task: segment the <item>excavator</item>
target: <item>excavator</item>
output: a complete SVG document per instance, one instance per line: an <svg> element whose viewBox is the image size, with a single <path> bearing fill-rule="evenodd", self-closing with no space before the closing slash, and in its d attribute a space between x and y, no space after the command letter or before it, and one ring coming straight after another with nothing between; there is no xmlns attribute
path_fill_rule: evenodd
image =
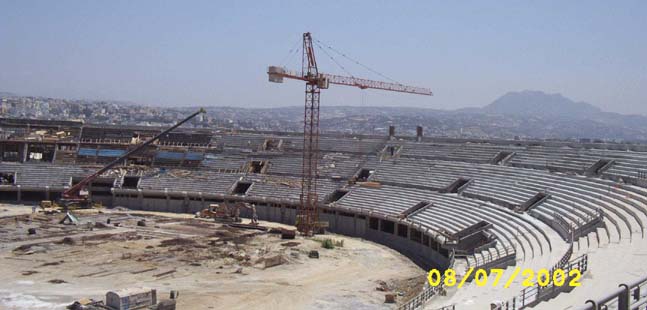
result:
<svg viewBox="0 0 647 310"><path fill-rule="evenodd" d="M172 126L127 152L123 155L107 164L92 174L86 177L62 193L61 197L58 202L54 202L47 200L41 201L40 206L45 212L52 212L52 210L62 208L66 212L73 209L99 207L100 204L92 202L88 197L87 192L87 188L90 183L102 174L121 163L129 157L139 152L159 139L193 118L198 115L206 112L202 107L199 110Z"/></svg>

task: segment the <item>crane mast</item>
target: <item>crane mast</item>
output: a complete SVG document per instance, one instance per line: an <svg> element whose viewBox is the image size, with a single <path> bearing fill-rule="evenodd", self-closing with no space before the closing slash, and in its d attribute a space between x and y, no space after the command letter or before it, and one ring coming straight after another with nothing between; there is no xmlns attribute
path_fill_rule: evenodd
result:
<svg viewBox="0 0 647 310"><path fill-rule="evenodd" d="M317 190L319 147L319 119L320 93L321 89L327 89L332 84L357 87L361 89L377 89L430 96L434 94L427 88L416 87L393 83L320 73L317 66L311 34L307 31L303 36L302 59L301 73L277 66L269 66L268 71L269 82L282 83L284 78L306 81L305 97L302 163L302 171L300 203L297 209L296 227L299 232L306 235L313 235L318 229L318 197Z"/></svg>
<svg viewBox="0 0 647 310"><path fill-rule="evenodd" d="M309 79L306 81L305 94L304 125L302 163L302 178L301 183L300 206L297 210L297 230L308 235L313 234L318 219L317 204L318 200L317 191L317 182L318 174L317 165L319 153L319 116L320 94L320 83L322 79L319 75L310 33L304 33L303 38L303 52L302 69L303 75Z"/></svg>

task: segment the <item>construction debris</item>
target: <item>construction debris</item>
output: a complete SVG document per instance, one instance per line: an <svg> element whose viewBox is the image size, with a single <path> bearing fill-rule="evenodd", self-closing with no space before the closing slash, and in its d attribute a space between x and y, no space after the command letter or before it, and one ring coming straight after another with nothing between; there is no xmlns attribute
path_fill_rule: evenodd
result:
<svg viewBox="0 0 647 310"><path fill-rule="evenodd" d="M42 200L39 205L41 210L38 211L42 212L47 215L56 214L61 212L59 206L51 201L49 200Z"/></svg>
<svg viewBox="0 0 647 310"><path fill-rule="evenodd" d="M289 242L281 243L282 246L289 247L294 247L299 245L301 243L297 242L293 242L291 241Z"/></svg>
<svg viewBox="0 0 647 310"><path fill-rule="evenodd" d="M232 223L227 225L230 227L240 228L247 229L253 229L263 231L269 231L269 228L264 226L257 225L251 224Z"/></svg>
<svg viewBox="0 0 647 310"><path fill-rule="evenodd" d="M66 307L67 309L72 310L88 310L101 309L105 309L105 307L103 301L96 301L92 299L87 298L83 298L82 300L76 301L70 305Z"/></svg>
<svg viewBox="0 0 647 310"><path fill-rule="evenodd" d="M319 254L318 251L314 250L311 250L308 255L309 258L314 258L318 259L319 258Z"/></svg>
<svg viewBox="0 0 647 310"><path fill-rule="evenodd" d="M171 300L165 300L160 302L154 306L151 307L151 310L175 310L176 308L176 303L177 301L173 299L169 299Z"/></svg>
<svg viewBox="0 0 647 310"><path fill-rule="evenodd" d="M356 184L363 187L374 188L381 188L381 183L372 181L369 181L365 182L356 182Z"/></svg>
<svg viewBox="0 0 647 310"><path fill-rule="evenodd" d="M377 291L381 291L385 292L386 291L390 291L390 289L388 285L385 281L380 281L382 280L378 281L378 286L376 288Z"/></svg>
<svg viewBox="0 0 647 310"><path fill-rule="evenodd" d="M76 243L74 239L70 237L65 237L61 240L61 244L72 245L74 245Z"/></svg>
<svg viewBox="0 0 647 310"><path fill-rule="evenodd" d="M284 229L282 229L281 232L281 239L295 239L296 234L296 230Z"/></svg>
<svg viewBox="0 0 647 310"><path fill-rule="evenodd" d="M48 282L53 284L57 284L66 283L66 281L59 279L51 279L53 280L49 280Z"/></svg>
<svg viewBox="0 0 647 310"><path fill-rule="evenodd" d="M79 223L79 221L77 217L72 214L68 211L65 216L65 217L60 220L59 223L60 224L69 224L78 225Z"/></svg>
<svg viewBox="0 0 647 310"><path fill-rule="evenodd" d="M275 255L277 256L267 257L264 260L264 267L265 269L283 264L283 257L280 255Z"/></svg>
<svg viewBox="0 0 647 310"><path fill-rule="evenodd" d="M160 277L164 276L169 275L176 272L178 270L174 269L172 270L171 270L157 274L153 275L153 277Z"/></svg>
<svg viewBox="0 0 647 310"><path fill-rule="evenodd" d="M385 294L385 303L396 303L396 295L394 294Z"/></svg>
<svg viewBox="0 0 647 310"><path fill-rule="evenodd" d="M139 274L151 271L157 270L159 268L155 267L151 267L153 268L149 268L137 271L132 271L131 274Z"/></svg>
<svg viewBox="0 0 647 310"><path fill-rule="evenodd" d="M202 210L196 214L196 217L203 218L212 218L216 221L226 223L241 223L240 212L240 208L252 209L255 214L255 208L246 203L239 202L232 204L227 203L215 204L210 204L208 208Z"/></svg>

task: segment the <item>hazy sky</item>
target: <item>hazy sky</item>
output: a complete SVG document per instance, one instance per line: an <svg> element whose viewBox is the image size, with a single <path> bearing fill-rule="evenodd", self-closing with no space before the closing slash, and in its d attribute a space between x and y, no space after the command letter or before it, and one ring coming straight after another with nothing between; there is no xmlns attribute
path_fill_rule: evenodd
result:
<svg viewBox="0 0 647 310"><path fill-rule="evenodd" d="M647 114L647 1L280 1L14 1L0 0L0 91L56 97L124 100L153 105L216 105L270 107L303 104L303 82L287 81L282 85L267 82L266 66L286 63L298 69L301 57L288 57L304 31L311 31L313 36L378 71L400 82L432 88L434 97L408 95L378 91L365 91L335 85L322 93L322 105L400 105L446 109L487 104L507 91L529 89L557 92L575 100L589 102L610 111ZM352 75L376 79L380 77L338 56L338 60ZM323 52L317 50L321 72L344 73Z"/></svg>

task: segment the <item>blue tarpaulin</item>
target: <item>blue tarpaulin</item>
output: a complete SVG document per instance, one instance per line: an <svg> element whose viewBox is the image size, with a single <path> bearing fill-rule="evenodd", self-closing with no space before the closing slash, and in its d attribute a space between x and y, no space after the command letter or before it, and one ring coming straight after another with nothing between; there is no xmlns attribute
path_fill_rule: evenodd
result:
<svg viewBox="0 0 647 310"><path fill-rule="evenodd" d="M163 151L159 151L156 156L156 158L161 159L165 159L180 160L184 157L184 153L173 152Z"/></svg>
<svg viewBox="0 0 647 310"><path fill-rule="evenodd" d="M96 156L97 152L96 149L80 148L78 151L78 155L83 156Z"/></svg>
<svg viewBox="0 0 647 310"><path fill-rule="evenodd" d="M105 157L119 157L125 154L125 152L124 150L104 149L100 149L98 152L98 156Z"/></svg>
<svg viewBox="0 0 647 310"><path fill-rule="evenodd" d="M185 154L187 155L186 156L185 159L188 160L202 160L204 156L204 154L203 153L189 152Z"/></svg>

